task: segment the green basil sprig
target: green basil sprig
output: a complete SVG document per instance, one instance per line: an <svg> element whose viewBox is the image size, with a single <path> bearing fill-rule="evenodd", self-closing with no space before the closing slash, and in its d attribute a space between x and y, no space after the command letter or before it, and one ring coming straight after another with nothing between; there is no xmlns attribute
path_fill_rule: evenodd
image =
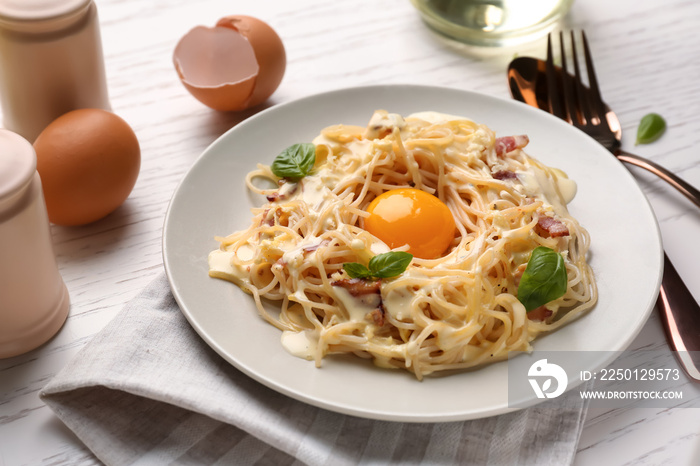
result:
<svg viewBox="0 0 700 466"><path fill-rule="evenodd" d="M525 306L527 313L564 295L567 289L568 280L564 261L561 255L552 249L540 246L533 250L518 287L518 299Z"/></svg>
<svg viewBox="0 0 700 466"><path fill-rule="evenodd" d="M655 141L660 138L665 131L666 127L666 123L663 117L656 113L651 113L646 115L641 120L637 132L637 138L635 144L647 144Z"/></svg>
<svg viewBox="0 0 700 466"><path fill-rule="evenodd" d="M271 166L271 170L276 176L293 180L301 179L310 173L315 163L315 145L311 143L300 143L291 145L279 154L273 162Z"/></svg>
<svg viewBox="0 0 700 466"><path fill-rule="evenodd" d="M409 253L398 251L390 251L390 252L379 254L371 258L367 267L358 263L345 263L343 267L346 273L352 278L361 278L365 279L382 278L391 278L399 275L404 272L414 257Z"/></svg>

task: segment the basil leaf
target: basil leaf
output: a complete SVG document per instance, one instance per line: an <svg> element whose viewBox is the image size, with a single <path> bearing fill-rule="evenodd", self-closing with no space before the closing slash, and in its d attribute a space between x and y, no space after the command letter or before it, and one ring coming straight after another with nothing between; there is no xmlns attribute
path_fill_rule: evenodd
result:
<svg viewBox="0 0 700 466"><path fill-rule="evenodd" d="M299 144L293 144L279 154L273 162L271 166L272 173L281 178L286 178L294 180L301 179L310 173L315 163L315 145L312 143L303 143Z"/></svg>
<svg viewBox="0 0 700 466"><path fill-rule="evenodd" d="M372 275L377 278L389 278L397 276L404 272L413 259L413 255L400 251L392 251L374 256L369 262L369 270Z"/></svg>
<svg viewBox="0 0 700 466"><path fill-rule="evenodd" d="M563 257L552 249L540 246L534 249L519 284L518 291L518 299L525 306L527 313L538 307L559 298L566 293L568 282L567 274Z"/></svg>
<svg viewBox="0 0 700 466"><path fill-rule="evenodd" d="M371 278L371 274L369 270L364 265L357 263L343 263L343 268L348 275L352 278Z"/></svg>
<svg viewBox="0 0 700 466"><path fill-rule="evenodd" d="M663 117L655 113L646 114L641 120L637 132L637 138L635 144L647 144L655 141L660 138L665 131L666 127L666 123Z"/></svg>
<svg viewBox="0 0 700 466"><path fill-rule="evenodd" d="M406 252L396 251L391 251L386 253L377 255L371 258L369 262L369 269L360 263L344 263L343 267L346 273L352 278L374 279L375 278L391 278L399 275L404 272L412 260L414 256Z"/></svg>

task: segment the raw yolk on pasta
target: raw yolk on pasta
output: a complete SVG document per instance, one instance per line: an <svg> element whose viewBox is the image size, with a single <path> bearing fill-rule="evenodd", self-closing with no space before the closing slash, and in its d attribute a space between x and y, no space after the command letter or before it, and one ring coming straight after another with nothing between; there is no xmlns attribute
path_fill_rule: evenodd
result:
<svg viewBox="0 0 700 466"><path fill-rule="evenodd" d="M383 241L391 248L401 247L407 244L409 248L408 252L419 258L428 259L433 259L442 255L454 238L455 232L455 221L448 207L435 196L419 189L407 188L401 188L388 191L375 198L368 207L367 211L370 215L365 220L365 229L370 233Z"/></svg>

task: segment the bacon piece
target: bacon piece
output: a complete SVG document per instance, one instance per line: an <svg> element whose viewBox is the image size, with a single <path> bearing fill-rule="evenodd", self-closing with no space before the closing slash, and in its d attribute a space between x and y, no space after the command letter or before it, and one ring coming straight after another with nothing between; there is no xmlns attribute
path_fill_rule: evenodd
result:
<svg viewBox="0 0 700 466"><path fill-rule="evenodd" d="M273 226L274 224L274 217L269 215L270 209L266 209L263 213L262 219L260 225L264 225Z"/></svg>
<svg viewBox="0 0 700 466"><path fill-rule="evenodd" d="M568 229L564 223L552 217L546 216L539 216L536 229L539 235L545 237L560 237L567 236L570 234Z"/></svg>
<svg viewBox="0 0 700 466"><path fill-rule="evenodd" d="M278 207L274 209L266 209L263 213L263 218L260 225L265 225L272 226L277 225L288 226L289 214Z"/></svg>
<svg viewBox="0 0 700 466"><path fill-rule="evenodd" d="M351 279L346 279L336 280L331 283L332 286L339 286L345 288L351 295L356 297L375 293L379 294L381 283L379 280L366 280L358 278L353 278Z"/></svg>
<svg viewBox="0 0 700 466"><path fill-rule="evenodd" d="M528 319L534 321L544 321L554 313L544 306L540 306L527 313Z"/></svg>
<svg viewBox="0 0 700 466"><path fill-rule="evenodd" d="M316 251L319 247L328 245L331 242L328 240L322 240L320 243L308 246L305 246L303 249L304 252L308 253Z"/></svg>
<svg viewBox="0 0 700 466"><path fill-rule="evenodd" d="M512 179L517 179L517 175L515 172L508 170L500 170L492 174L493 179L503 180Z"/></svg>
<svg viewBox="0 0 700 466"><path fill-rule="evenodd" d="M371 322L379 326L383 326L385 322L385 318L383 304L380 291L381 282L378 280L367 280L356 278L344 279L333 281L330 285L343 287L366 308L375 308L366 314L365 318Z"/></svg>
<svg viewBox="0 0 700 466"><path fill-rule="evenodd" d="M526 146L529 142L529 137L526 135L518 135L514 136L510 136L500 137L496 138L495 143L495 148L497 156L501 156L517 149L521 149Z"/></svg>
<svg viewBox="0 0 700 466"><path fill-rule="evenodd" d="M383 306L380 305L380 307L370 312L365 317L379 327L384 326L385 322L385 318Z"/></svg>
<svg viewBox="0 0 700 466"><path fill-rule="evenodd" d="M280 185L280 190L265 196L268 202L274 202L286 200L290 198L290 196L294 194L298 188L299 184L297 183L293 183L287 186L292 186L290 187L285 186L286 182L281 180Z"/></svg>
<svg viewBox="0 0 700 466"><path fill-rule="evenodd" d="M274 202L283 201L289 199L289 196L296 190L294 189L287 193L281 193L278 191L272 193L268 195L266 195L266 199L270 202Z"/></svg>

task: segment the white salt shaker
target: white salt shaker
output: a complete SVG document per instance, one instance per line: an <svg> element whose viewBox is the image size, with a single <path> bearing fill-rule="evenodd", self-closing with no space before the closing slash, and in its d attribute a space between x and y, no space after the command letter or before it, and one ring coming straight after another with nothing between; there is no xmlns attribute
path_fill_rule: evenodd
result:
<svg viewBox="0 0 700 466"><path fill-rule="evenodd" d="M67 290L60 274L54 253L48 217L42 191L40 178L36 169L36 155L32 145L24 138L8 130L0 129L0 358L7 358L27 352L43 344L56 334L66 320L69 310L69 299Z"/></svg>
<svg viewBox="0 0 700 466"><path fill-rule="evenodd" d="M56 118L69 111L81 108L99 108L110 111L101 39L96 7L92 0L0 0L0 98L5 128L17 133L32 143L46 126Z"/></svg>

